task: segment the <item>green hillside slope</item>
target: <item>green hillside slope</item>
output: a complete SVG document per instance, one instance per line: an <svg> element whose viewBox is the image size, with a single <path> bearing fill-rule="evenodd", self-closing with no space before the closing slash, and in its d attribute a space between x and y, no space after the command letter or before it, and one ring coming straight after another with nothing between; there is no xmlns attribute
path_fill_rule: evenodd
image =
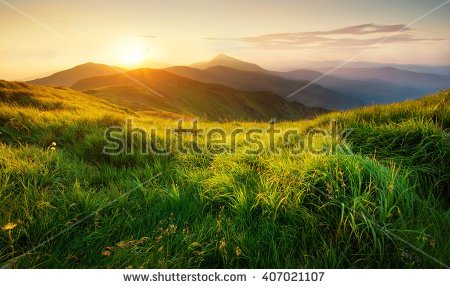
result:
<svg viewBox="0 0 450 289"><path fill-rule="evenodd" d="M230 120L234 119L247 120L268 120L275 117L281 119L302 119L311 117L326 111L325 109L308 107L294 102L289 102L270 92L250 92L238 90L219 85L203 83L184 78L162 70L152 69L138 69L127 73L83 79L76 83L73 88L129 108L142 111L162 110L195 117L205 118L211 120Z"/></svg>
<svg viewBox="0 0 450 289"><path fill-rule="evenodd" d="M409 102L324 114L313 120L279 122L276 127L284 132L295 128L299 131L287 139L275 138L279 154L270 151L270 136L263 134L264 150L259 154L245 153L250 144L241 135L235 146L225 143L223 152L195 154L193 148L184 152L175 148L167 155L143 154L136 145L134 153L110 155L103 154L105 129L111 126L123 127L127 118L133 118L133 125L146 130L176 126L176 120L145 115L76 91L0 81L0 266L7 268L445 268L450 262L450 199L450 90ZM307 152L293 153L313 128L329 130L330 120L338 120L338 129L353 129L346 137L330 142L341 146L322 154ZM247 130L256 128L267 129L268 123L233 121L222 123L199 121L202 129L223 128L228 136L236 128ZM312 140L312 145L328 144L325 135ZM162 141L166 138L161 132L154 141ZM185 139L184 144L191 144L191 139Z"/></svg>

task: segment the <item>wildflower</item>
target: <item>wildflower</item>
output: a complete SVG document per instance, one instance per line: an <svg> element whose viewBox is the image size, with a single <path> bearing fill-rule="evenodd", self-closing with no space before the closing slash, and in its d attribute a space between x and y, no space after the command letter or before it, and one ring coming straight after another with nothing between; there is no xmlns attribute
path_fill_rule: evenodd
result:
<svg viewBox="0 0 450 289"><path fill-rule="evenodd" d="M236 256L238 256L238 257L242 255L242 252L240 248L238 247L236 247L235 250Z"/></svg>
<svg viewBox="0 0 450 289"><path fill-rule="evenodd" d="M186 235L190 233L190 230L188 226L187 226L183 228L182 232L185 236Z"/></svg>
<svg viewBox="0 0 450 289"><path fill-rule="evenodd" d="M394 190L394 184L390 184L388 188L388 189L391 194Z"/></svg>
<svg viewBox="0 0 450 289"><path fill-rule="evenodd" d="M170 224L167 229L168 233L169 234L173 234L175 233L177 228L176 225L172 224Z"/></svg>
<svg viewBox="0 0 450 289"><path fill-rule="evenodd" d="M429 243L434 249L436 243L437 242L433 239L431 239L430 238Z"/></svg>
<svg viewBox="0 0 450 289"><path fill-rule="evenodd" d="M110 256L111 254L111 252L107 250L104 250L104 252L103 250L101 254L104 256Z"/></svg>
<svg viewBox="0 0 450 289"><path fill-rule="evenodd" d="M1 228L6 231L14 229L17 225L18 224L13 223L9 223L5 225Z"/></svg>
<svg viewBox="0 0 450 289"><path fill-rule="evenodd" d="M225 252L226 254L226 243L225 239L222 239L219 243L219 250Z"/></svg>
<svg viewBox="0 0 450 289"><path fill-rule="evenodd" d="M195 241L193 242L189 245L189 248L197 248L203 246L198 242Z"/></svg>
<svg viewBox="0 0 450 289"><path fill-rule="evenodd" d="M53 151L57 150L56 149L56 142L52 142L51 145L46 149Z"/></svg>
<svg viewBox="0 0 450 289"><path fill-rule="evenodd" d="M79 261L78 257L74 255L69 255L67 258L68 260L77 262L78 261Z"/></svg>

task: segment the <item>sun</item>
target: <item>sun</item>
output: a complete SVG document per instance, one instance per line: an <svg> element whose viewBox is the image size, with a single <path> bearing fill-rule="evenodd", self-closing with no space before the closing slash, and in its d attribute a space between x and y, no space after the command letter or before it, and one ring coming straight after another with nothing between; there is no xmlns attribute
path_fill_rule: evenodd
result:
<svg viewBox="0 0 450 289"><path fill-rule="evenodd" d="M108 45L109 55L110 62L125 68L133 69L147 66L153 61L159 61L160 57L160 49L155 43L151 43L152 39L148 39L143 37L133 37L129 36L125 37L119 38L112 42Z"/></svg>
<svg viewBox="0 0 450 289"><path fill-rule="evenodd" d="M145 47L136 43L129 43L129 44L122 48L120 52L120 60L121 64L128 66L134 66L138 65L144 61L146 57L145 48Z"/></svg>

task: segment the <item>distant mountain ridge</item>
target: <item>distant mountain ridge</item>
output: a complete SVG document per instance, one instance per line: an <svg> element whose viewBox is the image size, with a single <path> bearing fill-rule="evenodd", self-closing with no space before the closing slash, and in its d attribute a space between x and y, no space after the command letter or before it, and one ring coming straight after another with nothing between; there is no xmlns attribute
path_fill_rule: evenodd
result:
<svg viewBox="0 0 450 289"><path fill-rule="evenodd" d="M308 81L289 80L278 76L267 70L259 71L245 71L223 66L214 66L203 70L190 67L171 67L164 69L175 74L201 82L221 84L227 86L248 91L270 91L282 97L291 102L297 102L309 106L316 106L323 107L327 109L345 109L357 106L363 106L365 103L357 99L328 89L316 84L312 84L300 92L289 98L287 96L302 87L308 85Z"/></svg>
<svg viewBox="0 0 450 289"><path fill-rule="evenodd" d="M306 69L319 71L323 71L323 69L328 69L345 64L343 67L348 68L375 68L390 67L413 72L424 73L428 73L440 75L450 75L450 65L437 65L403 64L384 62L379 63L375 62L360 61L356 61L348 62L344 60L324 61L307 61L303 60L303 61L297 63L294 61L285 62L287 61L280 61L271 65L272 70L281 71L291 71L302 67Z"/></svg>
<svg viewBox="0 0 450 289"><path fill-rule="evenodd" d="M383 104L401 101L417 98L433 91L435 89L421 88L417 88L399 85L377 79L365 79L359 80L340 78L332 75L328 75L315 71L302 69L286 72L276 73L286 79L298 80L301 79L310 81L314 81L318 84L336 91L359 99L367 104Z"/></svg>
<svg viewBox="0 0 450 289"><path fill-rule="evenodd" d="M447 76L429 73L420 73L391 67L371 68L347 68L343 67L335 70L330 73L331 75L346 79L359 80L366 80L375 79L399 85L407 86L415 88L427 88L433 90L444 88L450 86L450 77ZM327 72L332 69L322 69L323 72Z"/></svg>
<svg viewBox="0 0 450 289"><path fill-rule="evenodd" d="M346 68L337 69L328 75L323 75L323 73L328 73L331 69L324 69L320 71L305 69L297 69L286 72L271 71L259 67L258 72L275 75L285 79L300 81L303 83L306 81L313 81L318 85L330 90L337 94L341 95L341 105L337 106L329 101L326 105L317 101L313 104L333 109L339 109L364 105L382 103L389 103L401 101L408 99L414 99L438 89L444 89L449 87L450 77L436 74L415 72L388 67L382 68L348 68L347 71L355 71L354 75L345 75ZM186 70L177 69L171 71L187 77L191 77L200 81L211 81L211 77L207 77L203 74L203 79L199 78L199 72L189 76ZM287 92L281 88L281 93L280 91L264 82L260 81L260 89L267 89L281 95ZM245 89L250 89L222 80L212 80L229 86ZM240 60L233 58L234 60L230 67L225 63L222 65L230 68L235 68ZM300 88L303 85L299 85L296 89ZM258 88L252 87L253 91ZM204 69L206 71L212 67ZM301 102L308 105L310 103ZM172 68L165 68L169 70Z"/></svg>
<svg viewBox="0 0 450 289"><path fill-rule="evenodd" d="M81 79L89 77L116 74L127 70L120 68L107 65L89 62L89 63L82 64L63 71L58 72L46 77L35 79L27 82L31 84L45 85L56 86L71 86Z"/></svg>
<svg viewBox="0 0 450 289"><path fill-rule="evenodd" d="M331 71L335 66L313 69L296 69L286 72L273 71L264 69L259 66L251 68L250 63L221 54L211 61L202 63L200 66L195 64L190 66L204 70L216 66L223 66L240 70L245 70L238 68L245 65L247 71L271 73L287 79L314 81L324 73L330 74L325 77L320 79L316 83L330 89L351 97L355 97L367 104L376 103L386 103L416 98L436 90L450 87L450 76L444 73L450 71L450 67L446 66L438 67L432 67L413 65L390 65L381 66L374 63L361 63L362 67L355 67L352 62L341 68ZM430 71L438 71L445 74L430 73ZM365 85L367 86L367 90L361 89ZM325 64L334 62L322 62ZM406 70L409 68L416 71ZM232 59L227 62L226 59Z"/></svg>

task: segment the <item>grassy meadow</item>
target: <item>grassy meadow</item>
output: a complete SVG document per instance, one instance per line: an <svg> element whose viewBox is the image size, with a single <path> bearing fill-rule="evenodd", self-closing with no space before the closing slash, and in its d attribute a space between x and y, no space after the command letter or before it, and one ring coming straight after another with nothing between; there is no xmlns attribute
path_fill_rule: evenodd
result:
<svg viewBox="0 0 450 289"><path fill-rule="evenodd" d="M277 124L280 129L298 128L301 133L315 127L327 128L331 119L336 119L341 128L353 128L344 143L350 150L339 150L334 154L288 153L304 135L300 133L289 142L280 141L281 151L278 155L265 151L258 155L248 155L243 152L248 144L241 138L234 154L227 149L221 154L180 153L175 150L166 156L138 154L103 155L104 131L107 127L124 125L126 118L132 118L136 127L175 127L178 115L138 112L113 105L104 100L65 88L55 88L0 81L0 236L0 265L11 268L441 268L450 262L450 91L444 91L413 101L324 114L313 119L300 121L284 121ZM267 127L267 122L248 122L241 121L215 122L203 120L199 124L204 128L221 126L227 130L235 128Z"/></svg>

